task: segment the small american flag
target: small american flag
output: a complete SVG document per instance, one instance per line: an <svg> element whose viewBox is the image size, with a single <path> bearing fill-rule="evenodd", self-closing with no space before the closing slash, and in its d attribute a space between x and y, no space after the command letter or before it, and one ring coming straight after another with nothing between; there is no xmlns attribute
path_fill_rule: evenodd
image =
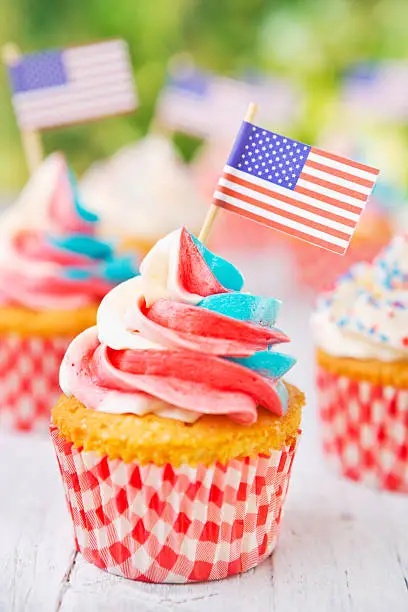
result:
<svg viewBox="0 0 408 612"><path fill-rule="evenodd" d="M345 253L378 174L378 170L279 135L244 121L214 195L214 204L318 246L340 254Z"/></svg>
<svg viewBox="0 0 408 612"><path fill-rule="evenodd" d="M357 64L345 77L341 99L348 109L355 113L365 117L369 114L376 119L398 122L406 121L408 116L408 62L404 60L384 60L377 63L367 63Z"/></svg>
<svg viewBox="0 0 408 612"><path fill-rule="evenodd" d="M291 84L280 78L252 76L251 80L229 78L194 68L187 70L180 69L173 71L159 98L156 110L156 116L159 121L172 129L188 133L202 138L211 137L230 139L234 137L236 126L253 98L260 101L260 122L265 123L278 122L284 125L292 121L299 106L299 96Z"/></svg>
<svg viewBox="0 0 408 612"><path fill-rule="evenodd" d="M137 107L137 98L127 44L122 40L111 40L60 50L50 50L22 56L17 62L9 67L9 77L13 93L13 105L19 126L24 129L43 129L93 120L98 118L130 112Z"/></svg>

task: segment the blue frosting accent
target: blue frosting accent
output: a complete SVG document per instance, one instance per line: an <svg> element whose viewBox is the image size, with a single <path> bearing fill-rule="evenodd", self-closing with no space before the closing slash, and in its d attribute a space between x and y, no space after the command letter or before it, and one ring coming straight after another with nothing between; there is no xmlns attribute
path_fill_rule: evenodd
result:
<svg viewBox="0 0 408 612"><path fill-rule="evenodd" d="M288 372L288 370L297 362L292 356L272 351L260 351L249 357L243 358L228 358L232 361L250 369L258 373L263 376L274 379L278 379Z"/></svg>
<svg viewBox="0 0 408 612"><path fill-rule="evenodd" d="M84 255L93 260L105 260L113 257L114 254L112 246L108 243L88 235L84 234L72 234L66 237L54 237L50 236L48 239L53 245L59 248Z"/></svg>
<svg viewBox="0 0 408 612"><path fill-rule="evenodd" d="M223 294L212 295L205 298L199 302L198 306L239 320L246 321L270 327L274 325L281 307L281 301L277 299L257 296L241 293L227 293Z"/></svg>
<svg viewBox="0 0 408 612"><path fill-rule="evenodd" d="M70 279L79 281L84 280L88 280L93 277L92 276L92 272L86 269L80 268L74 268L70 267L65 270L65 276Z"/></svg>
<svg viewBox="0 0 408 612"><path fill-rule="evenodd" d="M136 266L134 257L127 255L125 255L111 260L103 264L101 272L107 281L113 284L118 284L134 276L139 275L139 272Z"/></svg>
<svg viewBox="0 0 408 612"><path fill-rule="evenodd" d="M64 274L66 278L77 281L87 281L93 278L100 278L113 285L118 284L138 274L135 258L131 255L116 256L114 247L107 242L95 236L84 233L70 233L64 236L56 236L48 235L47 239L51 245L59 249L86 256L89 260L89 265L69 266L64 269ZM85 208L81 201L74 173L69 167L69 178L75 210L79 217L90 224L95 224L99 221L99 217Z"/></svg>
<svg viewBox="0 0 408 612"><path fill-rule="evenodd" d="M91 223L95 223L99 222L99 216L85 208L81 201L77 184L75 176L71 168L68 169L68 174L73 195L74 199L75 209L79 216L85 221Z"/></svg>
<svg viewBox="0 0 408 612"><path fill-rule="evenodd" d="M78 281L92 279L90 278L100 277L112 285L118 284L130 278L139 274L139 273L132 256L123 256L103 262L98 266L90 268L83 267L79 268L70 267L65 270L66 277Z"/></svg>
<svg viewBox="0 0 408 612"><path fill-rule="evenodd" d="M239 291L243 288L244 280L238 269L232 264L223 258L216 255L207 249L197 238L190 234L193 241L196 246L214 275L217 279L224 287L233 291Z"/></svg>

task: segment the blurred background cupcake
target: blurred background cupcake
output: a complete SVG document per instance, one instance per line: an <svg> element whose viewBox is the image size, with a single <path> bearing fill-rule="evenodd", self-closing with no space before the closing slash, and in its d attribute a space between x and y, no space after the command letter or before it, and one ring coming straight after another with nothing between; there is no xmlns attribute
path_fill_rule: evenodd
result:
<svg viewBox="0 0 408 612"><path fill-rule="evenodd" d="M143 253L147 252L159 238L182 224L197 233L207 212L204 200L190 176L188 167L182 160L171 140L163 135L151 134L137 142L121 149L108 160L95 163L82 177L80 189L86 203L100 218L99 229L102 235L118 236L122 247L132 247Z"/></svg>
<svg viewBox="0 0 408 612"><path fill-rule="evenodd" d="M111 244L96 237L98 217L84 207L79 197L75 180L62 154L55 153L48 157L33 175L17 201L3 215L0 221L0 381L1 388L0 413L0 426L26 430L44 427L49 419L50 407L58 392L58 376L59 364L71 339L83 329L95 323L97 307L101 299L113 286L137 273L137 261L134 254L117 256Z"/></svg>
<svg viewBox="0 0 408 612"><path fill-rule="evenodd" d="M324 449L344 475L379 488L408 492L408 276L408 234L394 238L391 243L371 264L363 263L355 265L348 274L339 279L333 291L320 297L317 310L312 319L312 329L317 349L317 382Z"/></svg>

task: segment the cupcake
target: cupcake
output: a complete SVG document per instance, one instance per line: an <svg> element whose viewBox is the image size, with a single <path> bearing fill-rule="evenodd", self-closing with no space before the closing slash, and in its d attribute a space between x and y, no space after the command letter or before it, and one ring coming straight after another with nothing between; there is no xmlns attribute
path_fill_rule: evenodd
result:
<svg viewBox="0 0 408 612"><path fill-rule="evenodd" d="M338 282L333 290L319 299L317 311L312 317L312 326L317 348L317 385L324 449L343 475L379 488L408 492L408 252L408 235L395 237L390 245L370 264L357 264Z"/></svg>
<svg viewBox="0 0 408 612"><path fill-rule="evenodd" d="M83 177L80 186L82 194L89 207L101 217L100 230L103 235L116 235L125 248L130 247L145 253L152 247L159 238L178 227L183 223L193 231L199 229L206 212L203 200L189 175L187 167L181 160L170 141L163 136L152 134L136 143L123 148L110 159L93 165Z"/></svg>
<svg viewBox="0 0 408 612"><path fill-rule="evenodd" d="M280 379L295 362L292 357L272 349L289 338L274 325L281 302L241 292L243 280L235 266L211 253L185 229L178 229L159 241L142 262L141 275L117 286L100 303L96 326L85 331L72 342L61 365L60 381L64 393L52 411L51 433L74 527L76 547L88 561L112 573L142 581L176 583L218 579L253 568L274 551L299 432L303 393Z"/></svg>
<svg viewBox="0 0 408 612"><path fill-rule="evenodd" d="M136 274L134 255L117 257L111 245L95 237L97 217L86 210L78 198L75 182L63 156L57 152L45 160L25 188L20 198L0 219L0 422L2 427L24 430L47 428L51 407L59 396L58 377L60 362L71 340L81 331L95 323L98 304L103 296L116 284Z"/></svg>

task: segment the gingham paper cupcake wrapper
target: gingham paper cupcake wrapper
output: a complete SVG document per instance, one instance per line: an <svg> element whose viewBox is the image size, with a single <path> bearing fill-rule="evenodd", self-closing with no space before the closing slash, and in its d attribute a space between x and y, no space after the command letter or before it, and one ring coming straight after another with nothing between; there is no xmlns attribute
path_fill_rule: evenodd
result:
<svg viewBox="0 0 408 612"><path fill-rule="evenodd" d="M113 460L76 448L61 437L57 428L51 424L50 428L65 489L69 510L72 518L77 548L88 561L107 571L132 579L153 582L181 583L219 579L250 569L271 554L276 545L283 504L287 491L296 444L269 455L260 455L255 459L231 460L225 465L172 468L169 464L162 468L154 465L139 466L136 462L126 464L121 460Z"/></svg>
<svg viewBox="0 0 408 612"><path fill-rule="evenodd" d="M389 386L375 385L367 381L356 381L344 376L334 375L319 366L317 381L318 385L319 403L324 448L337 468L346 476L354 480L361 481L371 486L395 491L408 492L408 391Z"/></svg>
<svg viewBox="0 0 408 612"><path fill-rule="evenodd" d="M0 336L0 429L27 431L47 431L50 417L51 408L61 393L58 382L60 364L71 339L64 337L47 338L37 337L22 338L16 334Z"/></svg>

